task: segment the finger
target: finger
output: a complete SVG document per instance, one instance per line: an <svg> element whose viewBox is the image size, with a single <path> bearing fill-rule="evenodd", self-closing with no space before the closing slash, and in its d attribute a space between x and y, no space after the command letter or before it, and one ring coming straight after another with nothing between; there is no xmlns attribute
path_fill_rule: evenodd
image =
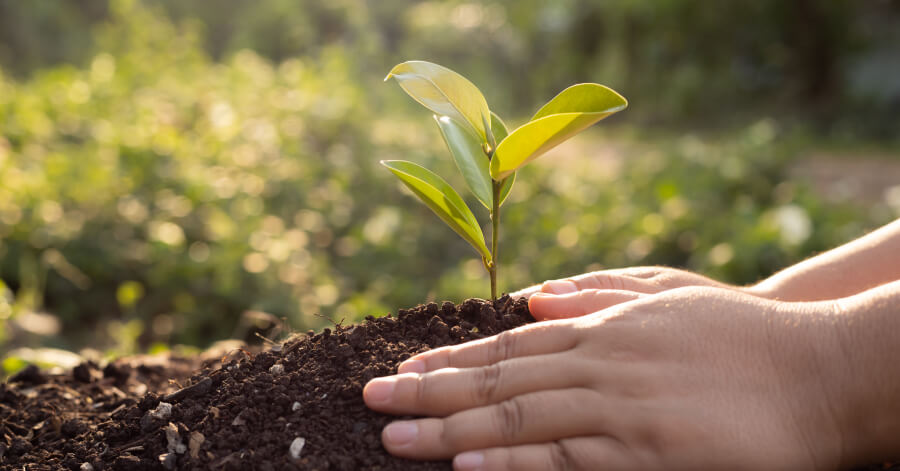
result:
<svg viewBox="0 0 900 471"><path fill-rule="evenodd" d="M428 351L414 356L399 365L397 373L422 373L448 367L465 368L483 366L518 357L556 353L571 349L578 343L577 332L572 323L560 321L551 323L537 323L502 332L497 335L488 338L453 346L444 347Z"/></svg>
<svg viewBox="0 0 900 471"><path fill-rule="evenodd" d="M624 447L615 439L605 436L568 438L545 443L493 448L462 453L455 456L453 460L453 471L523 471L613 469L618 470L635 468Z"/></svg>
<svg viewBox="0 0 900 471"><path fill-rule="evenodd" d="M463 451L506 446L540 443L564 438L605 434L608 419L598 403L600 395L590 389L577 388L545 391L521 395L494 405L461 411L446 418L429 418L410 421L400 421L389 424L382 433L383 446L392 454L415 459L444 459Z"/></svg>
<svg viewBox="0 0 900 471"><path fill-rule="evenodd" d="M586 289L572 293L561 295L550 295L542 293L535 294L529 301L529 310L536 320L547 320L577 317L593 313L612 306L644 297L647 294L631 291L590 289Z"/></svg>
<svg viewBox="0 0 900 471"><path fill-rule="evenodd" d="M540 292L543 284L538 284L529 287L509 294L510 297L514 299L520 298L524 298L528 299L534 294Z"/></svg>
<svg viewBox="0 0 900 471"><path fill-rule="evenodd" d="M647 279L632 276L612 270L605 270L576 276L565 279L547 281L542 286L541 291L552 294L567 294L586 289L619 290L646 293L655 293L661 291L663 287Z"/></svg>
<svg viewBox="0 0 900 471"><path fill-rule="evenodd" d="M446 368L423 374L407 374L373 379L364 387L363 396L367 406L377 411L398 415L413 415L446 416L459 411L498 403L516 396L542 390L564 389L586 386L583 371L591 369L578 361L574 361L563 353L517 358L481 367L460 369Z"/></svg>

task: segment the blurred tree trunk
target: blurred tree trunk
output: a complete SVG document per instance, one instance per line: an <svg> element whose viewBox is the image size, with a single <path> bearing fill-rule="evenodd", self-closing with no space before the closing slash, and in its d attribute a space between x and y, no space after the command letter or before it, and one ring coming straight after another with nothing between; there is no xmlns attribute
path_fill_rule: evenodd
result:
<svg viewBox="0 0 900 471"><path fill-rule="evenodd" d="M822 2L815 0L796 0L785 3L789 20L786 24L785 41L791 51L790 62L791 75L800 80L799 89L800 99L807 102L815 108L826 108L835 101L837 92L842 81L840 65L840 61L846 54L854 22L854 8L845 0L837 0L830 2Z"/></svg>

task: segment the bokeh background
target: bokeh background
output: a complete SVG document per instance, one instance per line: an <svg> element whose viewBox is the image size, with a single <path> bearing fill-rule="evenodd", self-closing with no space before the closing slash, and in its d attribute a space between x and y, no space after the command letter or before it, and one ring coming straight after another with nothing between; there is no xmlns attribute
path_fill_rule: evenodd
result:
<svg viewBox="0 0 900 471"><path fill-rule="evenodd" d="M476 253L403 190L378 160L400 158L420 162L464 188L428 112L383 78L394 64L411 59L431 60L459 71L482 89L491 107L514 128L565 86L586 80L606 84L629 98L631 106L523 169L503 213L500 278L503 291L586 270L644 264L687 267L732 283L750 284L793 262L846 241L900 216L900 1L739 0L724 2L693 0L505 0L501 1L223 0L208 2L113 0L0 0L0 348L6 373L32 360L46 365L66 361L66 351L112 356L187 346L202 348L223 337L249 338L275 324L297 331L379 315L426 301L488 296L488 282Z"/></svg>

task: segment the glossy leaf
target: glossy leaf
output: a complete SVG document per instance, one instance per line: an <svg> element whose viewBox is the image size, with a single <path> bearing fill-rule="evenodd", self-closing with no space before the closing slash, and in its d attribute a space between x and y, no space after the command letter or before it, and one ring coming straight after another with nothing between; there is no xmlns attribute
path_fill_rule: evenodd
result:
<svg viewBox="0 0 900 471"><path fill-rule="evenodd" d="M483 150L480 142L472 133L452 119L446 116L434 116L445 142L451 153L458 168L462 174L469 188L479 201L489 209L491 208L492 194L492 182L489 172L489 159Z"/></svg>
<svg viewBox="0 0 900 471"><path fill-rule="evenodd" d="M508 135L508 129L505 124L500 117L493 112L491 112L491 127L495 140L496 144L500 144Z"/></svg>
<svg viewBox="0 0 900 471"><path fill-rule="evenodd" d="M574 85L563 91L541 108L529 122L513 131L498 145L491 163L490 174L496 180L505 178L524 165L561 143L608 116L627 107L627 101L620 95L607 87L597 84L586 83Z"/></svg>
<svg viewBox="0 0 900 471"><path fill-rule="evenodd" d="M472 130L483 143L487 141L490 112L486 101L479 89L467 79L455 72L439 65L423 61L409 61L397 65L392 69L385 79L395 78L403 89L414 99L440 116L447 116Z"/></svg>
<svg viewBox="0 0 900 471"><path fill-rule="evenodd" d="M456 191L440 177L432 172L412 162L398 160L382 161L380 162L395 174L409 189L450 227L475 248L482 257L491 260L491 255L485 244L483 233L477 221L471 211Z"/></svg>

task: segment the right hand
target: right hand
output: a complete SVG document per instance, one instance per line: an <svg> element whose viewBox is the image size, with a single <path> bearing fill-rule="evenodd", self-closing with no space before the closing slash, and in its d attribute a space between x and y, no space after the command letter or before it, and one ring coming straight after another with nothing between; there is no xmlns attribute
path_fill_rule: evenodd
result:
<svg viewBox="0 0 900 471"><path fill-rule="evenodd" d="M454 459L454 470L537 470L652 469L681 470L712 469L785 470L844 469L885 453L866 450L873 437L855 424L891 423L871 421L868 409L890 418L892 390L876 381L860 382L853 373L863 369L884 374L885 368L864 368L869 356L846 356L841 340L854 337L841 329L834 303L781 303L726 289L687 286L578 318L531 324L489 338L421 353L400 364L397 375L370 380L362 394L370 408L388 414L425 417L394 422L384 429L381 440L390 454L413 459ZM847 401L844 392L861 383L880 392L881 401ZM899 436L890 428L870 428L883 435L887 446ZM879 341L868 342L870 352L888 352ZM852 317L846 325L862 326L861 318ZM877 406L858 410L855 403Z"/></svg>

